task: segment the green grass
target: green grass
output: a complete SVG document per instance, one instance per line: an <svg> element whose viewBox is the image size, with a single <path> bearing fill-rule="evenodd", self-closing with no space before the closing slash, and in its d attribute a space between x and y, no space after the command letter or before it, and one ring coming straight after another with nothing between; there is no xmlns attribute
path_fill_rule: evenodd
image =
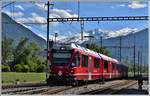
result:
<svg viewBox="0 0 150 96"><path fill-rule="evenodd" d="M27 73L13 72L2 72L2 84L4 85L13 84L17 81L15 80L19 80L20 84L21 83L36 82L34 83L39 82L45 81L46 75L45 77L45 73L33 73L31 72Z"/></svg>

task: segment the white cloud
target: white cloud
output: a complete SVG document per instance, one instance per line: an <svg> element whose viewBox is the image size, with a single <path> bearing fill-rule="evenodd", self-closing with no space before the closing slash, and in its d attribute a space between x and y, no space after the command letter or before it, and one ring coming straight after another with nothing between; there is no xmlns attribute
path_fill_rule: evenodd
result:
<svg viewBox="0 0 150 96"><path fill-rule="evenodd" d="M61 9L53 8L55 9L50 9L50 17L53 18L65 18L78 17L78 15L76 14L70 13L73 11L69 9ZM35 3L35 4L38 8L42 10L47 11L47 6L46 6L43 4Z"/></svg>
<svg viewBox="0 0 150 96"><path fill-rule="evenodd" d="M39 14L37 14L33 12L32 14L31 12L32 17L34 21L34 22L45 23L47 22L46 18L43 17L38 15Z"/></svg>
<svg viewBox="0 0 150 96"><path fill-rule="evenodd" d="M20 10L24 11L24 8L20 5L15 5L15 7L20 9Z"/></svg>
<svg viewBox="0 0 150 96"><path fill-rule="evenodd" d="M35 3L35 4L39 9L47 11L47 6L44 4Z"/></svg>
<svg viewBox="0 0 150 96"><path fill-rule="evenodd" d="M138 1L133 1L132 3L127 6L133 9L143 8L147 6L147 4L141 3Z"/></svg>
<svg viewBox="0 0 150 96"><path fill-rule="evenodd" d="M15 17L21 17L25 14L21 12L16 12L4 11L7 15Z"/></svg>
<svg viewBox="0 0 150 96"><path fill-rule="evenodd" d="M17 18L16 21L19 22L25 22L36 23L34 22L39 23L46 23L46 18L43 17L38 15L39 14L33 13L30 14L33 16L29 17L25 18L26 17L22 18Z"/></svg>
<svg viewBox="0 0 150 96"><path fill-rule="evenodd" d="M125 4L119 4L118 7L125 7Z"/></svg>
<svg viewBox="0 0 150 96"><path fill-rule="evenodd" d="M112 6L110 7L113 9L116 7Z"/></svg>
<svg viewBox="0 0 150 96"><path fill-rule="evenodd" d="M76 14L71 14L71 12L70 14L71 10L68 11L68 9L64 10L65 9L60 9L54 8L56 9L52 9L50 12L50 14L54 14L52 15L58 18L65 18L78 17L78 15Z"/></svg>

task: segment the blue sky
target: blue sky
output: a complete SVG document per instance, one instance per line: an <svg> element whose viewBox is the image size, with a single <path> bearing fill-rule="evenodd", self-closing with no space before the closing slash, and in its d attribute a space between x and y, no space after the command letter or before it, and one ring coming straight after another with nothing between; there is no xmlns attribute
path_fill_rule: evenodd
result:
<svg viewBox="0 0 150 96"><path fill-rule="evenodd" d="M86 16L131 16L148 16L148 4L146 3L137 2L123 3L118 3L114 2L110 3L98 2L80 2L80 15L81 17ZM3 12L5 12L10 16L16 20L18 22L46 22L46 17L47 15L46 10L46 6L44 6L44 3L40 3L22 2L16 2L10 6L3 8ZM95 22L85 22L85 26L84 27L85 31L96 29L98 28L104 30L108 30L115 31L120 30L124 28L132 28L143 29L148 27L148 21L121 21L113 22L115 21L107 22L109 21L105 22ZM78 3L76 2L51 2L54 4L53 8L50 9L50 17L74 17L78 16ZM55 31L56 32L60 35L58 36L72 36L80 33L80 24L78 23L51 23L50 26L50 35L54 35ZM37 34L43 37L46 37L46 25L26 25L27 27ZM8 2L4 2L3 5L10 3Z"/></svg>

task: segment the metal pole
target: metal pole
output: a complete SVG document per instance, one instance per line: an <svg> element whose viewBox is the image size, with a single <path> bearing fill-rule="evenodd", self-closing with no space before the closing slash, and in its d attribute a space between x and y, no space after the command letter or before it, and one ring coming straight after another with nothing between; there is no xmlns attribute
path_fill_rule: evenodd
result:
<svg viewBox="0 0 150 96"><path fill-rule="evenodd" d="M134 78L135 76L135 34L134 36L134 53L133 51L134 59L133 57L134 61L134 65L133 69L134 73Z"/></svg>
<svg viewBox="0 0 150 96"><path fill-rule="evenodd" d="M78 19L80 16L80 1L78 0Z"/></svg>
<svg viewBox="0 0 150 96"><path fill-rule="evenodd" d="M46 75L46 80L48 78L48 74L47 74L49 66L49 6L50 4L48 0L47 7L47 68L46 72L47 70Z"/></svg>
<svg viewBox="0 0 150 96"><path fill-rule="evenodd" d="M139 63L140 55L140 51L138 51L138 76L139 74L139 65L140 61Z"/></svg>
<svg viewBox="0 0 150 96"><path fill-rule="evenodd" d="M84 25L84 21L82 21L80 22L81 28L81 39L83 42L83 35Z"/></svg>
<svg viewBox="0 0 150 96"><path fill-rule="evenodd" d="M122 41L122 37L120 35L120 63L121 61L122 56L121 51Z"/></svg>
<svg viewBox="0 0 150 96"><path fill-rule="evenodd" d="M102 42L102 36L100 36L100 41L101 39L100 44L102 49L102 44L103 40Z"/></svg>
<svg viewBox="0 0 150 96"><path fill-rule="evenodd" d="M141 60L140 69L140 73L142 76L142 64L143 66L142 62L143 64L142 59L143 59L142 56L142 50L141 53Z"/></svg>
<svg viewBox="0 0 150 96"><path fill-rule="evenodd" d="M58 33L55 33L55 44L56 42L56 38L58 35Z"/></svg>

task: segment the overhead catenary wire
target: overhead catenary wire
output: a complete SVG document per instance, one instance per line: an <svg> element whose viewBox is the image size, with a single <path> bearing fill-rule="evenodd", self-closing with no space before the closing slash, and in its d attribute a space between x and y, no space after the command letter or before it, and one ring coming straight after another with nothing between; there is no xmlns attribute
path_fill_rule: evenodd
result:
<svg viewBox="0 0 150 96"><path fill-rule="evenodd" d="M2 8L4 8L11 5L12 4L16 2L17 1L12 1L14 2L11 2L1 7Z"/></svg>

